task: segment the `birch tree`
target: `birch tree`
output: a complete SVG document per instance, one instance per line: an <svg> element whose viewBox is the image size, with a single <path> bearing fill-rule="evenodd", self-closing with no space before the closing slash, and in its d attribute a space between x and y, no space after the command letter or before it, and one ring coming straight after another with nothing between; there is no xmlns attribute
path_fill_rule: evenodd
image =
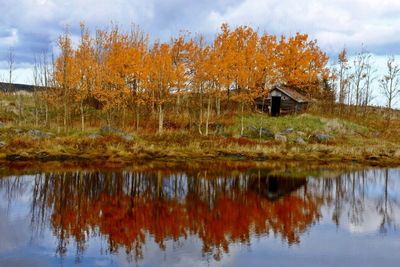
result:
<svg viewBox="0 0 400 267"><path fill-rule="evenodd" d="M391 110L400 93L400 68L399 64L395 61L395 57L390 55L387 60L386 67L387 65L386 73L379 81L380 87L382 92L385 97L387 107L389 111L388 121L390 121L391 115Z"/></svg>

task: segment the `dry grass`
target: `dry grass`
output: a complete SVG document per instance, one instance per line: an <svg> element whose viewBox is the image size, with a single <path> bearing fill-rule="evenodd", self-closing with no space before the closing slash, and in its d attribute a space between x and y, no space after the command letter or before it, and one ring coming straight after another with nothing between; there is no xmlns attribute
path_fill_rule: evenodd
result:
<svg viewBox="0 0 400 267"><path fill-rule="evenodd" d="M261 114L249 113L244 118L244 126L247 130L250 126L267 128L274 133L279 133L288 128L293 128L293 132L286 135L288 142L283 143L270 139L249 138L240 135L241 129L241 118L232 113L226 112L216 120L210 120L210 136L201 136L187 114L170 114L165 121L165 132L161 135L155 134L156 119L142 120L140 132L135 130L134 121L127 118L126 132L133 136L133 140L129 141L118 135L108 135L91 138L89 134L98 133L99 124L88 125L88 129L84 132L78 131L79 127L72 128L67 132L58 132L56 126L50 129L38 128L41 132L50 132L49 138L36 138L27 132L34 127L28 124L16 126L12 98L3 98L3 112L0 116L0 120L5 123L0 130L0 141L4 142L0 147L0 158L11 160L49 160L82 159L128 162L134 160L151 159L176 160L213 159L252 160L263 161L270 160L277 161L338 162L355 162L371 165L400 165L400 113L395 112L389 124L385 118L385 110L370 110L364 115L355 115L350 112L339 113L335 111L321 115L322 111L314 107L309 114L287 116L275 118ZM320 145L308 138L315 133L325 133L333 136L330 141ZM294 142L299 136L306 141L307 145L298 145ZM222 133L217 134L214 127L218 124L224 126Z"/></svg>
<svg viewBox="0 0 400 267"><path fill-rule="evenodd" d="M176 136L170 133L164 136L153 136L129 142L117 136L106 136L93 139L86 137L56 137L38 140L26 138L14 137L10 138L7 145L0 148L0 157L7 159L18 159L31 160L35 159L48 160L73 159L77 158L95 160L128 161L146 159L191 160L202 159L218 159L251 160L266 161L264 160L285 161L330 162L353 162L371 165L395 165L400 163L400 148L397 144L372 138L352 140L338 144L310 144L304 145L284 144L273 141L261 141L244 138L231 138L217 137L188 139L189 136L182 134Z"/></svg>

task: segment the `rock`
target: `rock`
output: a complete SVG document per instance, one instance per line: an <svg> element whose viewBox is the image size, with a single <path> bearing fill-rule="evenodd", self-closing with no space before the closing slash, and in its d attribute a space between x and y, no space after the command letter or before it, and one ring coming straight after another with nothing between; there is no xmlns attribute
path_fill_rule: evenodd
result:
<svg viewBox="0 0 400 267"><path fill-rule="evenodd" d="M295 130L292 128L286 128L285 130L281 132L282 135L286 135L291 133Z"/></svg>
<svg viewBox="0 0 400 267"><path fill-rule="evenodd" d="M300 145L306 144L305 140L303 138L299 137L295 140L296 145L297 144L302 144Z"/></svg>
<svg viewBox="0 0 400 267"><path fill-rule="evenodd" d="M329 141L333 138L331 136L327 134L318 133L313 135L312 134L311 139L314 141L320 143Z"/></svg>
<svg viewBox="0 0 400 267"><path fill-rule="evenodd" d="M224 133L224 125L222 124L217 123L216 125L215 123L215 134L220 135Z"/></svg>
<svg viewBox="0 0 400 267"><path fill-rule="evenodd" d="M48 138L51 136L47 133L45 133L35 129L32 129L28 131L27 134L36 139L41 139Z"/></svg>
<svg viewBox="0 0 400 267"><path fill-rule="evenodd" d="M279 134L275 134L274 138L275 140L280 142L285 143L287 142L287 137L285 135Z"/></svg>
<svg viewBox="0 0 400 267"><path fill-rule="evenodd" d="M100 129L99 131L100 135L121 135L126 134L123 131L116 128L114 128L110 126L106 126L101 128Z"/></svg>
<svg viewBox="0 0 400 267"><path fill-rule="evenodd" d="M7 144L8 143L4 141L0 141L0 147L6 146Z"/></svg>
<svg viewBox="0 0 400 267"><path fill-rule="evenodd" d="M101 137L102 136L96 133L91 133L93 134L89 134L88 137L88 138L92 139L96 139Z"/></svg>
<svg viewBox="0 0 400 267"><path fill-rule="evenodd" d="M29 157L25 155L19 154L7 154L6 156L6 160L15 161L16 161L23 160L21 161L29 160Z"/></svg>
<svg viewBox="0 0 400 267"><path fill-rule="evenodd" d="M296 131L296 134L302 136L304 136L306 133L302 131Z"/></svg>
<svg viewBox="0 0 400 267"><path fill-rule="evenodd" d="M106 127L102 127L99 131L99 133L101 136L110 135L114 135L118 136L122 139L129 142L134 140L134 137L131 135L119 129L108 126L104 126ZM94 138L98 138L100 136L93 136ZM96 134L91 134L94 135Z"/></svg>
<svg viewBox="0 0 400 267"><path fill-rule="evenodd" d="M246 135L252 138L264 138L262 139L270 138L274 138L274 135L272 131L267 128L262 127L260 128L253 126L249 126L247 129L247 133Z"/></svg>
<svg viewBox="0 0 400 267"><path fill-rule="evenodd" d="M13 131L18 134L23 132L23 130L18 128L14 128Z"/></svg>
<svg viewBox="0 0 400 267"><path fill-rule="evenodd" d="M134 137L128 134L124 134L126 135L122 135L121 138L126 141L129 142L134 140Z"/></svg>
<svg viewBox="0 0 400 267"><path fill-rule="evenodd" d="M266 128L261 128L259 132L261 133L261 138L270 138L274 137L274 135L272 131Z"/></svg>

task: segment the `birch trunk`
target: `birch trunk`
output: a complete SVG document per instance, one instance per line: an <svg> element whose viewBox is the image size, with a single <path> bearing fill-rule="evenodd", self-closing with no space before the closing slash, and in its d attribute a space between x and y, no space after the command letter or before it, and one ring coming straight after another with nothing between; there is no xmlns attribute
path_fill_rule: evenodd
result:
<svg viewBox="0 0 400 267"><path fill-rule="evenodd" d="M161 103L158 104L159 116L159 127L158 132L160 135L163 131L163 108Z"/></svg>
<svg viewBox="0 0 400 267"><path fill-rule="evenodd" d="M209 120L211 105L211 98L209 95L207 105L207 110L206 125L206 130L205 135L208 136L209 128Z"/></svg>

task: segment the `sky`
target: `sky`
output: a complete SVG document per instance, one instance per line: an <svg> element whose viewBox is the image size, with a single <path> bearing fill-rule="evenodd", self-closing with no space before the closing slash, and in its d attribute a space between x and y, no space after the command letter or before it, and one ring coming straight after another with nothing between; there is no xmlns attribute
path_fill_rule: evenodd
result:
<svg viewBox="0 0 400 267"><path fill-rule="evenodd" d="M362 46L374 55L379 72L383 72L387 56L393 54L400 60L400 1L394 0L230 0L110 0L0 0L0 8L3 12L0 18L0 79L4 79L7 55L10 47L14 52L17 69L15 73L15 82L31 83L31 67L34 56L44 51L50 51L54 48L57 38L68 25L73 35L79 36L79 22L85 22L90 29L105 28L113 22L127 29L133 24L138 25L153 38L167 41L172 36L183 30L203 34L211 40L223 22L227 22L231 25L249 25L263 33L292 35L298 32L309 34L331 58L333 62L338 52L345 46L351 54L360 50Z"/></svg>

